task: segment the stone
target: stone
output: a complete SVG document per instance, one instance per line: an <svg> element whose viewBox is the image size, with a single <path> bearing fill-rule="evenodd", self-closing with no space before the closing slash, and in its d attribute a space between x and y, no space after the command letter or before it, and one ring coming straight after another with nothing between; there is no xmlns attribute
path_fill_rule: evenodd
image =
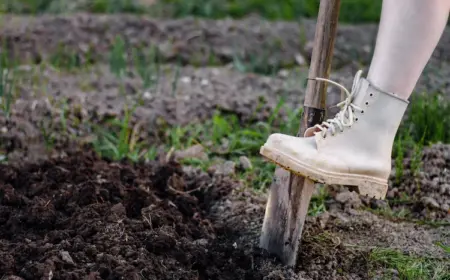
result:
<svg viewBox="0 0 450 280"><path fill-rule="evenodd" d="M111 208L111 212L115 213L119 215L124 215L126 214L126 210L122 203L118 203L114 205Z"/></svg>
<svg viewBox="0 0 450 280"><path fill-rule="evenodd" d="M299 53L298 52L295 56L295 60L299 66L304 66L306 64L306 60L303 55L302 55Z"/></svg>
<svg viewBox="0 0 450 280"><path fill-rule="evenodd" d="M215 166L214 169L214 174L217 175L231 175L235 174L235 170L236 164L232 161L227 161L223 163Z"/></svg>
<svg viewBox="0 0 450 280"><path fill-rule="evenodd" d="M68 251L62 251L61 250L60 255L63 261L67 263L68 264L75 265L74 261L73 260Z"/></svg>
<svg viewBox="0 0 450 280"><path fill-rule="evenodd" d="M317 217L321 228L323 229L325 228L328 221L330 217L330 213L326 211L322 213Z"/></svg>
<svg viewBox="0 0 450 280"><path fill-rule="evenodd" d="M372 199L370 201L370 207L373 209L387 209L389 206L388 202L386 200Z"/></svg>
<svg viewBox="0 0 450 280"><path fill-rule="evenodd" d="M435 209L439 209L440 207L440 206L436 200L434 198L430 197L422 197L421 202L427 207L433 208Z"/></svg>
<svg viewBox="0 0 450 280"><path fill-rule="evenodd" d="M440 193L443 194L450 194L450 185L448 184L443 184L445 185L441 185L440 188Z"/></svg>
<svg viewBox="0 0 450 280"><path fill-rule="evenodd" d="M335 197L335 200L342 204L355 208L359 208L362 204L361 200L359 196L356 192L355 192L346 191L338 193Z"/></svg>
<svg viewBox="0 0 450 280"><path fill-rule="evenodd" d="M241 156L239 159L239 164L240 168L242 168L244 170L251 170L253 167L251 162L249 158L245 156Z"/></svg>
<svg viewBox="0 0 450 280"><path fill-rule="evenodd" d="M192 146L184 150L176 151L174 153L174 159L176 160L180 160L185 159L194 158L202 160L208 160L208 156L205 151L205 149L201 144L197 144L197 145Z"/></svg>

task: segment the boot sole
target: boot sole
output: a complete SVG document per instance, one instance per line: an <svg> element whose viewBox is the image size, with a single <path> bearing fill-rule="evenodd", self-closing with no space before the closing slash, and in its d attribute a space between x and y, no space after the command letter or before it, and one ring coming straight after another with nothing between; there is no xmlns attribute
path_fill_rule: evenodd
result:
<svg viewBox="0 0 450 280"><path fill-rule="evenodd" d="M372 198L381 199L385 199L388 188L387 180L374 177L355 174L341 173L325 171L303 163L299 162L290 156L276 149L271 148L267 146L262 146L259 153L270 161L291 172L309 179L316 182L331 185L337 185L356 186L359 194Z"/></svg>

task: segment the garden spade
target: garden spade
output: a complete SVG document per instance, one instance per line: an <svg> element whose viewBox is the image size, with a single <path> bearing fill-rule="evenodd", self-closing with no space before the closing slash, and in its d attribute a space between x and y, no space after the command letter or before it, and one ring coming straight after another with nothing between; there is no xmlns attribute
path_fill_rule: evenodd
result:
<svg viewBox="0 0 450 280"><path fill-rule="evenodd" d="M311 197L315 187L315 183L307 178L296 175L277 166L270 189L260 240L260 247L279 257L284 264L290 266L295 266L302 233ZM321 0L320 4L316 28L312 55L309 72L309 76L300 127L297 136L302 137L306 129L322 122L326 114L326 97L327 83L320 83L310 78L328 78L330 70L338 19L340 4L340 0Z"/></svg>

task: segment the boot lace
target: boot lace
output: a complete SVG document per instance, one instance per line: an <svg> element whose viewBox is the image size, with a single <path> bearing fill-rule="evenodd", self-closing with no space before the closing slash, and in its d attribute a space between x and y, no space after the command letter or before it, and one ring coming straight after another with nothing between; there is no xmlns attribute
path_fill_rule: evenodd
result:
<svg viewBox="0 0 450 280"><path fill-rule="evenodd" d="M313 78L313 80L327 82L339 87L341 91L345 92L347 96L345 100L337 104L336 106L341 107L341 110L336 114L334 118L328 119L320 124L313 126L321 130L313 133L315 134L320 133L323 138L325 138L330 128L331 130L331 134L334 136L338 127L342 133L344 131L344 127L351 127L355 120L354 110L362 112L364 111L356 105L352 103L354 97L356 93L356 88L360 79L363 70L359 70L356 74L353 83L351 93L342 85L338 83L328 79L322 78Z"/></svg>

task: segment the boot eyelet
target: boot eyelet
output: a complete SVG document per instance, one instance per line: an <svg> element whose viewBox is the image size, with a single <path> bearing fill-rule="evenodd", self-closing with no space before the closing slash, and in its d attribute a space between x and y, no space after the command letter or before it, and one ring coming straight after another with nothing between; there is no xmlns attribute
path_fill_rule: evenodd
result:
<svg viewBox="0 0 450 280"><path fill-rule="evenodd" d="M369 105L369 102L364 103L367 105Z"/></svg>
<svg viewBox="0 0 450 280"><path fill-rule="evenodd" d="M370 93L369 96L372 97L373 95L373 93Z"/></svg>
<svg viewBox="0 0 450 280"><path fill-rule="evenodd" d="M358 118L356 118L355 121L358 121Z"/></svg>

